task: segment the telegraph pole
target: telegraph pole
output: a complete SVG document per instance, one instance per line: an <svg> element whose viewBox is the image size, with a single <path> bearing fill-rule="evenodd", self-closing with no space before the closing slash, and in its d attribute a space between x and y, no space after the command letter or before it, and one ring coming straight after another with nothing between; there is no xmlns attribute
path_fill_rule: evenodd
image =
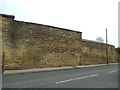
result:
<svg viewBox="0 0 120 90"><path fill-rule="evenodd" d="M106 51L107 63L108 65L108 44L107 33L107 27L106 30Z"/></svg>
<svg viewBox="0 0 120 90"><path fill-rule="evenodd" d="M4 62L5 52L3 52L2 63L2 75L4 72Z"/></svg>

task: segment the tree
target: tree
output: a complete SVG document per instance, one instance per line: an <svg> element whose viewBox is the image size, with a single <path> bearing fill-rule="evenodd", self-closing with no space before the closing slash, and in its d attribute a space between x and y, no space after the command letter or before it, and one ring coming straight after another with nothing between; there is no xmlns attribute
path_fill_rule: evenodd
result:
<svg viewBox="0 0 120 90"><path fill-rule="evenodd" d="M101 38L103 37L98 37L97 36L96 41L101 42L103 42L105 40Z"/></svg>

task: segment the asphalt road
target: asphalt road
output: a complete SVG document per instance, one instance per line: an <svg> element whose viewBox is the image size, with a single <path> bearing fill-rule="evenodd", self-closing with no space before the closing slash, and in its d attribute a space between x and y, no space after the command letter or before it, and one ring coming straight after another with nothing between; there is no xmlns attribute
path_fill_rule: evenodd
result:
<svg viewBox="0 0 120 90"><path fill-rule="evenodd" d="M80 69L73 69L67 70L53 71L45 72L31 73L21 74L11 75L7 75L3 76L3 88L118 88L118 65L116 64L112 65L109 65L97 67L84 68Z"/></svg>

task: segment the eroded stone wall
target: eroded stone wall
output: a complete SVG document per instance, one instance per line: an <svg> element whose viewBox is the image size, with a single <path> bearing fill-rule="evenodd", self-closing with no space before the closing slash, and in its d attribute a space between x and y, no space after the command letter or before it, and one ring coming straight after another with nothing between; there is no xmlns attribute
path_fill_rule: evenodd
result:
<svg viewBox="0 0 120 90"><path fill-rule="evenodd" d="M14 20L14 16L6 15L3 14L1 15L2 19L2 53L5 52L4 63L4 69L23 69L30 68L49 67L69 66L73 66L87 64L99 64L106 63L106 45L104 44L97 43L84 40L82 40L82 33L80 32L70 30L66 29L59 28L51 26L44 25L27 22L18 21ZM111 45L108 46L109 58L109 62L117 62L116 55L115 47Z"/></svg>
<svg viewBox="0 0 120 90"><path fill-rule="evenodd" d="M4 65L4 69L16 69L33 68L44 67L63 66L70 66L79 65L80 58L80 54L82 47L82 45L81 32L77 32L65 29L59 28L43 25L31 23L23 22L19 21L15 21L13 17L9 17L3 16L2 18L3 22L2 20L3 45L3 52L5 52L5 58Z"/></svg>
<svg viewBox="0 0 120 90"><path fill-rule="evenodd" d="M84 62L82 63L89 64L94 64L99 63L100 64L107 63L106 54L106 44L105 43L101 43L93 41L86 40L82 40L82 55L83 55L82 59ZM114 46L112 45L108 45L108 59L109 63L117 62L117 53Z"/></svg>
<svg viewBox="0 0 120 90"><path fill-rule="evenodd" d="M2 17L0 15L0 75L1 73L2 69L1 71L2 67Z"/></svg>
<svg viewBox="0 0 120 90"><path fill-rule="evenodd" d="M116 48L118 60L118 63L120 63L120 47Z"/></svg>

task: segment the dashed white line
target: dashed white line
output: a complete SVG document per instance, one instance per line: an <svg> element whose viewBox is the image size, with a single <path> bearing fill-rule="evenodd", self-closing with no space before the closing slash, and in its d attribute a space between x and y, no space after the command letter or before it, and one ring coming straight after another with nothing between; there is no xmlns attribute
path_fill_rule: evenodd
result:
<svg viewBox="0 0 120 90"><path fill-rule="evenodd" d="M117 72L119 70L114 70L107 73Z"/></svg>
<svg viewBox="0 0 120 90"><path fill-rule="evenodd" d="M58 84L67 82L75 80L85 79L86 78L98 76L100 74L94 74L96 75L92 75L83 77L77 78L66 80L60 81L55 83L57 83Z"/></svg>

